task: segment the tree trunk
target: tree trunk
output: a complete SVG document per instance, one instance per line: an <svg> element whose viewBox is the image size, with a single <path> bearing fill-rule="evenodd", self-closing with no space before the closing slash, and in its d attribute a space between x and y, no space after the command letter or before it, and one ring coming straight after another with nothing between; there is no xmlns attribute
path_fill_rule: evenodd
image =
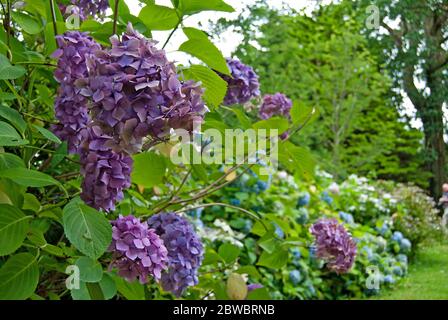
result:
<svg viewBox="0 0 448 320"><path fill-rule="evenodd" d="M424 127L426 154L428 161L428 168L432 174L430 181L430 190L431 194L436 201L442 196L442 185L445 181L445 151L444 134L443 111L442 107L445 97L442 96L443 88L441 87L443 84L443 76L440 70L431 72L427 68L427 85L430 90L430 94L426 99L426 107L422 114L422 119Z"/></svg>
<svg viewBox="0 0 448 320"><path fill-rule="evenodd" d="M426 159L427 166L433 175L430 179L430 191L433 198L437 201L441 197L442 191L442 185L445 181L445 153L444 132L442 106L438 105L428 105L422 113L423 113L421 117L424 127Z"/></svg>
<svg viewBox="0 0 448 320"><path fill-rule="evenodd" d="M442 191L442 185L445 181L445 147L443 139L443 130L435 130L431 127L429 130L425 130L425 141L427 165L432 174L430 181L430 188L431 194L436 201L440 198ZM433 123L424 124L425 128L433 124Z"/></svg>

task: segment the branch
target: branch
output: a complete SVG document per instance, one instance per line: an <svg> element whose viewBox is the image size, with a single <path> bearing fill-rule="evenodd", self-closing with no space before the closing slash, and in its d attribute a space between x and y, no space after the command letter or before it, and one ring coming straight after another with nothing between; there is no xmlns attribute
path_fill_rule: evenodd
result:
<svg viewBox="0 0 448 320"><path fill-rule="evenodd" d="M176 211L173 213L179 213L197 209L197 208L201 208L213 206L222 206L226 207L243 212L247 214L256 220L261 222L261 218L254 213L250 211L243 208L225 203L214 202L212 203L208 203L195 206L191 207L186 207L182 209Z"/></svg>
<svg viewBox="0 0 448 320"><path fill-rule="evenodd" d="M117 26L118 12L118 8L119 0L115 0L114 16L113 25L113 35L115 35L117 31Z"/></svg>
<svg viewBox="0 0 448 320"><path fill-rule="evenodd" d="M402 40L403 32L392 28L384 22L383 21L380 23L382 27L383 27L388 31L390 36L394 39L394 41L401 51L402 47Z"/></svg>
<svg viewBox="0 0 448 320"><path fill-rule="evenodd" d="M192 171L192 168L190 168L182 180L180 185L178 187L171 195L168 199L160 204L161 206L159 209L158 205L155 209L154 207L154 213L157 213L161 211L170 206L170 205L174 198L178 195L182 188L185 184Z"/></svg>
<svg viewBox="0 0 448 320"><path fill-rule="evenodd" d="M413 65L409 64L403 68L403 81L404 89L413 104L416 108L416 109L420 109L424 106L425 102L425 99L422 94L417 88L414 83L414 79L413 79L415 67Z"/></svg>
<svg viewBox="0 0 448 320"><path fill-rule="evenodd" d="M427 72L429 73L433 73L437 71L442 68L448 64L448 52L444 52L443 56L440 58L440 62L437 63L433 65L429 68Z"/></svg>
<svg viewBox="0 0 448 320"><path fill-rule="evenodd" d="M50 0L50 9L52 18L54 33L55 35L56 47L58 47L58 43L57 42L56 37L58 34L57 26L56 21L56 16L55 11L54 0Z"/></svg>

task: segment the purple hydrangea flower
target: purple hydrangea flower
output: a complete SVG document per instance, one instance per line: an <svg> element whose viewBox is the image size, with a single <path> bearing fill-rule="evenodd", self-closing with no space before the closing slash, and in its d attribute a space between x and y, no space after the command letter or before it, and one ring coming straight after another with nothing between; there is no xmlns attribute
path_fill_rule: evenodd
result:
<svg viewBox="0 0 448 320"><path fill-rule="evenodd" d="M335 219L321 219L311 226L310 231L315 237L317 250L316 255L327 263L328 268L338 273L345 273L350 270L355 260L357 248L355 243L344 227Z"/></svg>
<svg viewBox="0 0 448 320"><path fill-rule="evenodd" d="M168 252L161 238L157 235L153 229L149 229L147 223L143 222L131 215L124 217L120 215L118 219L111 221L112 227L112 242L108 250L113 252L113 261L112 265L117 267L119 275L129 281L133 281L138 278L141 284L148 282L148 275L153 277L159 282L163 270L167 269Z"/></svg>
<svg viewBox="0 0 448 320"><path fill-rule="evenodd" d="M290 117L290 110L292 106L292 101L283 94L277 93L273 95L265 95L263 98L263 102L260 108L259 113L259 117L264 120L268 119L274 116L279 116L286 117L289 121ZM281 139L286 139L289 135L289 131L284 131L280 136Z"/></svg>
<svg viewBox="0 0 448 320"><path fill-rule="evenodd" d="M290 110L292 106L291 100L281 93L277 93L273 95L265 95L263 98L263 102L260 108L259 113L259 117L264 120L268 119L274 116L281 116L285 117L289 119L290 115Z"/></svg>
<svg viewBox="0 0 448 320"><path fill-rule="evenodd" d="M71 11L72 15L74 13L78 13L81 20L86 20L88 17L101 16L105 15L106 11L109 7L109 3L108 0L71 0L71 4L78 8L76 11L72 9ZM62 14L65 15L67 6L63 4L58 4Z"/></svg>
<svg viewBox="0 0 448 320"><path fill-rule="evenodd" d="M173 213L161 213L153 216L148 220L148 224L163 240L168 250L168 255L169 261L168 270L162 274L161 282L164 290L169 291L178 297L182 295L185 290L188 286L195 286L198 282L198 270L202 262L204 252L202 243L194 230L192 225L185 218Z"/></svg>
<svg viewBox="0 0 448 320"><path fill-rule="evenodd" d="M110 138L102 133L101 129L96 126L88 127L88 137L83 143L80 160L81 162L81 172L84 177L81 196L85 203L97 209L101 209L107 212L115 209L115 203L123 199L123 189L130 187L130 177L133 161L131 157L123 153L116 153L107 146L107 142Z"/></svg>
<svg viewBox="0 0 448 320"><path fill-rule="evenodd" d="M165 52L156 48L154 42L144 37L132 29L129 23L127 31L120 40L117 36L111 37L112 49L99 51L88 60L89 76L89 84L83 89L81 93L92 100L92 117L101 127L104 132L113 138L110 146L116 151L125 151L131 154L137 152L141 149L143 138L149 135L156 139L162 138L168 134L171 128L183 128L188 130L193 128L193 122L202 122L203 116L207 110L201 98L203 91L196 82L179 82L174 65L168 61Z"/></svg>
<svg viewBox="0 0 448 320"><path fill-rule="evenodd" d="M227 58L227 64L231 73L231 78L230 76L219 73L222 78L227 82L228 86L226 95L223 104L227 106L235 104L243 104L260 95L258 76L251 67L240 62L239 60Z"/></svg>
<svg viewBox="0 0 448 320"><path fill-rule="evenodd" d="M264 286L260 284L256 283L252 283L254 284L248 284L247 286L248 292L250 292L254 290L263 288Z"/></svg>
<svg viewBox="0 0 448 320"><path fill-rule="evenodd" d="M55 116L59 120L59 124L53 125L52 130L57 136L68 143L69 152L73 153L77 151L81 142L85 137L85 128L89 120L86 98L79 94L81 89L78 85L79 81L87 76L86 56L101 48L88 34L75 31L70 31L62 35L56 37L59 48L53 53L53 57L58 58L58 66L54 74L55 78L60 84L58 91L58 95L55 101Z"/></svg>

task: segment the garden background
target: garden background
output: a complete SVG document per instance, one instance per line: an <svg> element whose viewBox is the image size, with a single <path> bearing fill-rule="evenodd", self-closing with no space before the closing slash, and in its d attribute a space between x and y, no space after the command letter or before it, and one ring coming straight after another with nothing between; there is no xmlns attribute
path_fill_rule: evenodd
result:
<svg viewBox="0 0 448 320"><path fill-rule="evenodd" d="M446 105L448 4L441 0L314 1L132 0L0 0L0 272L0 299L138 299L448 299L446 270L448 247L443 217L446 170ZM265 138L267 147L250 152L251 141L243 134L217 145L210 129L226 138L226 130L277 130L273 141ZM193 140L181 143L191 155L227 156L225 163L172 162L179 136L177 129ZM274 171L266 156L276 145L278 156ZM227 157L228 150L238 153Z"/></svg>

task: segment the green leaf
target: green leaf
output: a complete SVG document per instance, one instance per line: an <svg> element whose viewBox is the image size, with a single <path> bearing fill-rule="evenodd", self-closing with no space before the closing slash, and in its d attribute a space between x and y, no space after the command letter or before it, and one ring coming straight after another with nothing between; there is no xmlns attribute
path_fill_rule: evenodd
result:
<svg viewBox="0 0 448 320"><path fill-rule="evenodd" d="M94 300L105 300L104 297L101 287L98 283L86 283L86 286L89 293L91 299Z"/></svg>
<svg viewBox="0 0 448 320"><path fill-rule="evenodd" d="M116 294L117 292L117 288L115 283L113 279L109 274L105 273L104 273L102 278L99 284L102 290L105 299L107 300L113 298Z"/></svg>
<svg viewBox="0 0 448 320"><path fill-rule="evenodd" d="M278 157L280 162L289 170L293 172L298 172L306 178L308 179L314 176L314 172L316 163L310 152L306 149L302 147L297 146L288 141L284 143L280 143L279 148Z"/></svg>
<svg viewBox="0 0 448 320"><path fill-rule="evenodd" d="M193 56L198 58L208 65L211 68L228 75L230 74L227 64L222 54L218 48L211 42L206 34L200 30L193 28L183 28L185 35L190 39L180 45L179 50L187 53Z"/></svg>
<svg viewBox="0 0 448 320"><path fill-rule="evenodd" d="M9 153L0 153L0 171L3 170L17 167L24 168L25 168L25 166L23 160L19 157L13 154Z"/></svg>
<svg viewBox="0 0 448 320"><path fill-rule="evenodd" d="M145 25L151 30L169 30L175 28L179 22L179 18L177 14L175 9L163 6L152 4L147 4L140 12L138 18L142 20Z"/></svg>
<svg viewBox="0 0 448 320"><path fill-rule="evenodd" d="M29 219L33 217L25 215L20 209L8 204L0 204L0 256L2 256L10 254L17 250L22 244L26 236L29 225Z"/></svg>
<svg viewBox="0 0 448 320"><path fill-rule="evenodd" d="M8 178L12 180L16 183L23 186L30 187L42 187L52 185L60 185L60 183L49 175L38 171L29 169L16 167L17 168L13 168L6 170L0 170L0 178Z"/></svg>
<svg viewBox="0 0 448 320"><path fill-rule="evenodd" d="M53 24L54 23L50 22L45 25L44 35L45 41L45 54L49 56L57 49L56 47L54 29ZM59 34L63 34L66 30L67 28L65 22L59 21L56 22L57 29Z"/></svg>
<svg viewBox="0 0 448 320"><path fill-rule="evenodd" d="M1 121L0 122L0 146L16 146L28 144L28 141L22 138L19 134L12 126L5 122Z"/></svg>
<svg viewBox="0 0 448 320"><path fill-rule="evenodd" d="M248 291L247 286L244 279L241 275L236 273L231 273L227 281L226 291L229 298L233 300L243 300L246 298Z"/></svg>
<svg viewBox="0 0 448 320"><path fill-rule="evenodd" d="M222 257L224 261L228 264L235 261L237 257L238 257L240 253L240 249L236 246L229 243L225 243L220 246L218 250L218 254Z"/></svg>
<svg viewBox="0 0 448 320"><path fill-rule="evenodd" d="M80 280L81 280L85 282L98 282L102 279L103 273L103 271L100 263L99 262L88 257L81 257L76 260L75 265L77 265L79 269L80 273L79 272Z"/></svg>
<svg viewBox="0 0 448 320"><path fill-rule="evenodd" d="M198 65L193 65L188 68L181 71L185 79L190 79L201 82L201 86L205 89L204 94L204 99L206 103L214 107L216 107L220 105L224 98L227 90L227 82L225 81L218 75L215 72L204 66Z"/></svg>
<svg viewBox="0 0 448 320"><path fill-rule="evenodd" d="M164 157L153 152L145 152L133 156L134 163L133 166L133 170L131 174L131 178L132 182L145 187L149 188L161 183L165 175L166 169L166 161Z"/></svg>
<svg viewBox="0 0 448 320"><path fill-rule="evenodd" d="M62 249L61 248L47 243L43 246L40 248L43 250L48 253L49 253L58 257L64 257L64 253Z"/></svg>
<svg viewBox="0 0 448 320"><path fill-rule="evenodd" d="M62 143L60 139L50 131L40 126L34 125L33 123L33 127L37 129L43 136L49 140L58 144Z"/></svg>
<svg viewBox="0 0 448 320"><path fill-rule="evenodd" d="M141 284L137 281L129 282L122 278L117 276L114 276L113 278L117 287L118 292L126 298L126 299L131 300L145 300L144 288L142 284Z"/></svg>
<svg viewBox="0 0 448 320"><path fill-rule="evenodd" d="M2 54L0 54L0 80L16 79L22 77L26 72L25 68L21 66L15 66L11 65L11 64L6 56Z"/></svg>
<svg viewBox="0 0 448 320"><path fill-rule="evenodd" d="M257 264L257 265L262 266L263 266L274 269L279 269L286 265L288 258L288 251L280 248L277 249L277 250L271 253L264 251L261 255Z"/></svg>
<svg viewBox="0 0 448 320"><path fill-rule="evenodd" d="M130 14L130 11L127 5L124 0L120 0L118 4L118 12L119 16L126 15ZM112 10L112 12L115 12L115 0L109 0L109 5Z"/></svg>
<svg viewBox="0 0 448 320"><path fill-rule="evenodd" d="M0 92L0 101L8 101L15 100L16 98L16 97L13 93L5 92Z"/></svg>
<svg viewBox="0 0 448 320"><path fill-rule="evenodd" d="M63 224L65 233L69 241L81 252L95 260L104 253L112 240L112 229L110 224L103 214L92 208L84 204L80 198L74 198L71 202L66 205L63 210Z"/></svg>
<svg viewBox="0 0 448 320"><path fill-rule="evenodd" d="M281 134L289 129L289 122L287 119L278 117L273 117L268 119L259 121L253 124L253 128L256 129L266 129L268 130L277 129L279 134Z"/></svg>
<svg viewBox="0 0 448 320"><path fill-rule="evenodd" d="M38 212L41 208L41 205L39 201L35 195L30 193L25 193L24 196L24 202L22 208L24 210L30 210L34 212Z"/></svg>
<svg viewBox="0 0 448 320"><path fill-rule="evenodd" d="M204 259L202 263L204 265L216 264L216 263L221 261L223 260L221 256L214 250L208 247L204 255Z"/></svg>
<svg viewBox="0 0 448 320"><path fill-rule="evenodd" d="M0 116L11 123L20 133L24 134L25 131L27 127L27 124L21 115L18 111L12 108L3 106L0 106Z"/></svg>
<svg viewBox="0 0 448 320"><path fill-rule="evenodd" d="M244 111L243 107L239 106L233 106L230 108L225 107L235 114L239 122L240 122L241 128L246 129L250 128L251 126L251 121Z"/></svg>
<svg viewBox="0 0 448 320"><path fill-rule="evenodd" d="M193 164L191 165L193 176L204 182L208 182L209 179L207 171L204 164Z"/></svg>
<svg viewBox="0 0 448 320"><path fill-rule="evenodd" d="M25 187L20 186L11 180L9 179L0 179L0 203L5 203L13 205L18 208L22 207L24 200Z"/></svg>
<svg viewBox="0 0 448 320"><path fill-rule="evenodd" d="M0 300L21 300L29 298L32 295L36 288L39 280L39 270L36 261L37 258L28 253L20 253L10 257L0 269Z"/></svg>
<svg viewBox="0 0 448 320"><path fill-rule="evenodd" d="M67 142L63 141L57 148L54 153L50 163L52 168L56 167L68 154L68 151Z"/></svg>
<svg viewBox="0 0 448 320"><path fill-rule="evenodd" d="M26 1L26 4L25 9L28 11L33 11L35 12L44 18L47 18L47 13L46 9L45 0L35 0L31 1Z"/></svg>
<svg viewBox="0 0 448 320"><path fill-rule="evenodd" d="M11 15L13 19L25 32L33 35L38 33L42 31L42 27L39 23L39 22L29 15L25 14L21 12L13 11Z"/></svg>
<svg viewBox="0 0 448 320"><path fill-rule="evenodd" d="M319 114L316 108L309 107L305 104L294 101L290 112L292 121L294 125L302 125L309 124L318 118Z"/></svg>
<svg viewBox="0 0 448 320"><path fill-rule="evenodd" d="M27 237L29 241L30 241L34 244L39 247L42 247L46 245L47 243L45 238L43 232L39 230L36 228L31 227L31 230L28 232Z"/></svg>
<svg viewBox="0 0 448 320"><path fill-rule="evenodd" d="M241 266L236 272L240 274L247 274L252 277L256 279L261 278L261 274L258 272L257 268L251 265L246 265L248 266Z"/></svg>
<svg viewBox="0 0 448 320"><path fill-rule="evenodd" d="M248 293L246 300L270 300L272 299L270 295L268 290L265 288L258 288L260 289L256 289Z"/></svg>
<svg viewBox="0 0 448 320"><path fill-rule="evenodd" d="M197 13L203 11L214 11L235 12L234 8L221 0L179 0L179 4L178 6L181 11L183 15L189 15Z"/></svg>
<svg viewBox="0 0 448 320"><path fill-rule="evenodd" d="M91 300L90 295L85 282L81 281L79 281L79 288L77 289L72 289L70 290L71 296L73 300Z"/></svg>

